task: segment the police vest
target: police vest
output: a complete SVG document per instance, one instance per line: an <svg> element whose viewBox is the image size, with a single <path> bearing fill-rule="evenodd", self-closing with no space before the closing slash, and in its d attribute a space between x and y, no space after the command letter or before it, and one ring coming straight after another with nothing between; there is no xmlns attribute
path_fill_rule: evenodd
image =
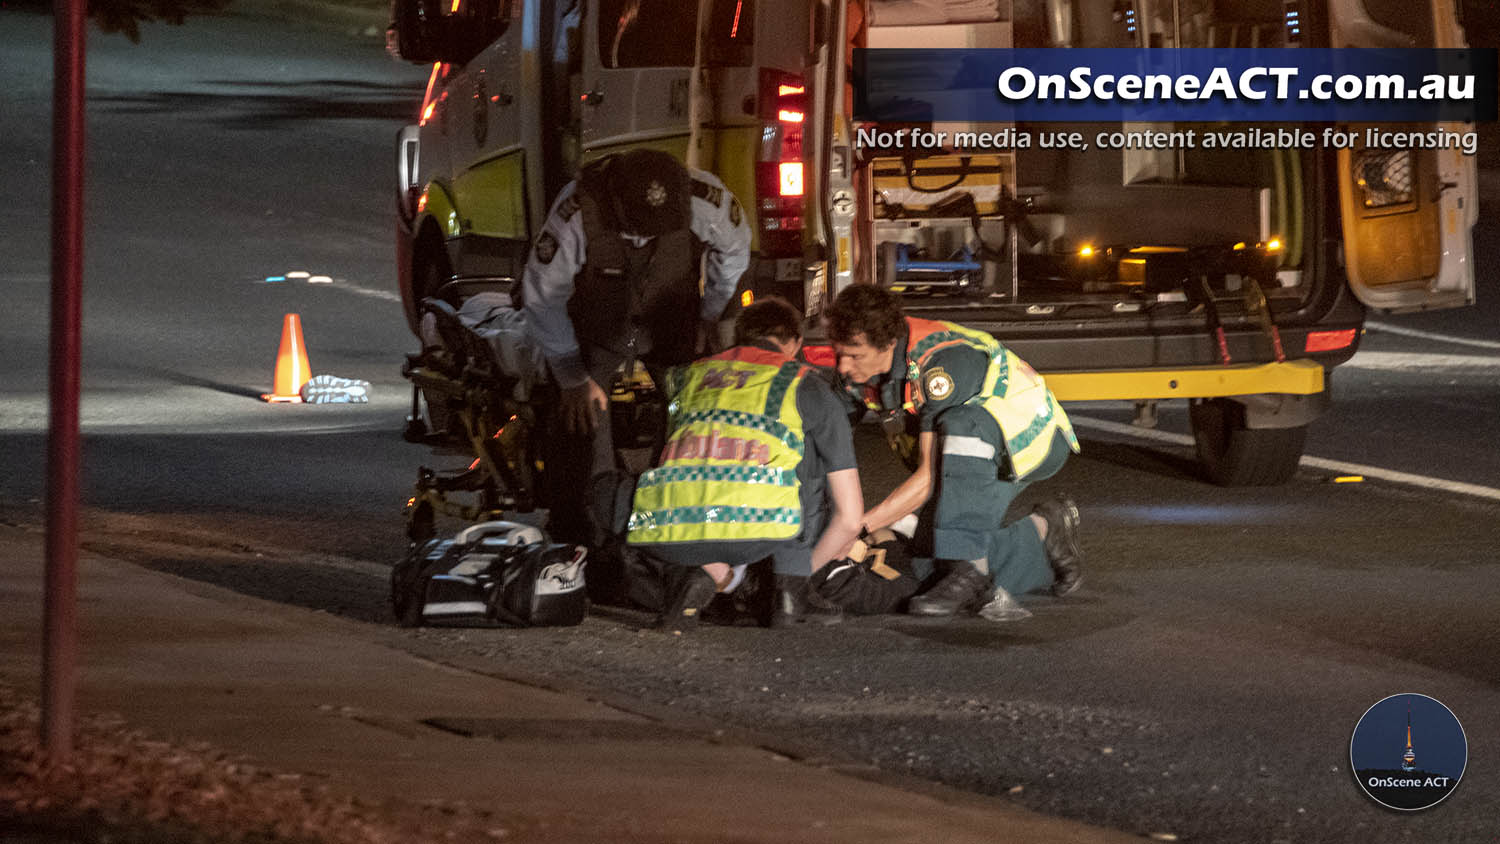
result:
<svg viewBox="0 0 1500 844"><path fill-rule="evenodd" d="M677 374L678 389L670 406L672 428L659 467L646 471L638 480L627 536L631 543L670 543L727 540L771 540L795 538L801 531L801 501L797 469L804 455L803 423L797 407L797 389L811 369L774 352L752 347L739 347L694 363Z"/></svg>
<svg viewBox="0 0 1500 844"><path fill-rule="evenodd" d="M639 248L622 239L602 180L602 169L597 164L588 166L579 177L575 195L587 244L583 269L575 279L575 290L566 307L579 341L665 365L676 365L692 360L696 331L683 329L684 323L695 327L700 307L700 262L703 246L688 228L662 234Z"/></svg>
<svg viewBox="0 0 1500 844"><path fill-rule="evenodd" d="M903 397L905 410L914 411L926 400L916 388L921 371L937 351L961 345L985 352L989 359L985 377L978 392L964 403L983 407L996 421L1003 436L1013 479L1025 478L1045 460L1051 448L1055 432L1062 432L1074 453L1079 450L1077 439L1067 416L1038 373L988 334L948 322L907 317L906 375Z"/></svg>

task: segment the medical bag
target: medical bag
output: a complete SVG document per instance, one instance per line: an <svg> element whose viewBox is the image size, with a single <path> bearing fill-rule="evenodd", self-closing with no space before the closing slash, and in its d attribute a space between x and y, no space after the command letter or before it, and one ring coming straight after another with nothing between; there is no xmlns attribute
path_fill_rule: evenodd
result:
<svg viewBox="0 0 1500 844"><path fill-rule="evenodd" d="M540 529L503 520L475 524L450 539L433 539L414 545L404 560L393 569L391 584L392 605L399 624L410 627L432 624L527 626L569 626L581 623L588 606L584 575L586 549L580 546L549 543Z"/></svg>

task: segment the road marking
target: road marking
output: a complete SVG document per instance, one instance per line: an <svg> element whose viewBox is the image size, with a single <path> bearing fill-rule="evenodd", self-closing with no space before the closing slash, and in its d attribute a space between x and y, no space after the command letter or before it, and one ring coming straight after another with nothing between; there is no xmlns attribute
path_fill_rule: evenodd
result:
<svg viewBox="0 0 1500 844"><path fill-rule="evenodd" d="M1500 502L1500 489L1403 472L1379 467L1306 455L1299 460L1302 467L1335 472L1342 475L1361 475L1394 483L1482 498ZM1129 424L1069 414L1075 426L1182 446L1194 446L1194 439L1188 435L1142 428Z"/></svg>
<svg viewBox="0 0 1500 844"><path fill-rule="evenodd" d="M1463 370L1500 368L1500 356L1447 354L1367 351L1361 350L1342 366L1359 369L1399 371L1414 370L1430 371L1435 370Z"/></svg>
<svg viewBox="0 0 1500 844"><path fill-rule="evenodd" d="M384 301L402 302L399 292L382 289L366 287L347 279L322 275L311 275L305 274L301 277L295 272L282 276L268 276L261 279L262 283L284 283L290 279L304 283L326 285L360 295Z"/></svg>
<svg viewBox="0 0 1500 844"><path fill-rule="evenodd" d="M399 293L393 291L363 287L346 279L336 278L332 281L331 286L338 289L345 290L360 295L385 301L401 303L401 297Z"/></svg>
<svg viewBox="0 0 1500 844"><path fill-rule="evenodd" d="M1448 335L1402 327L1377 321L1367 321L1365 325L1367 329L1378 332L1478 348L1495 349L1500 349L1500 341L1492 341Z"/></svg>

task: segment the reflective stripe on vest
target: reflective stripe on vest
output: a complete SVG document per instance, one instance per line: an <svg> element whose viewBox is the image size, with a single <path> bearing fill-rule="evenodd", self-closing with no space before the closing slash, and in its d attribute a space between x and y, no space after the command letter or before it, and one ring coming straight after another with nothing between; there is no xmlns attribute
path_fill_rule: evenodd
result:
<svg viewBox="0 0 1500 844"><path fill-rule="evenodd" d="M796 471L804 453L803 424L796 406L797 389L808 368L777 353L751 347L739 347L689 365L674 380L680 385L670 406L672 430L662 454L661 465L644 473L638 481L627 534L631 543L666 543L732 540L791 539L801 533L801 490Z"/></svg>
<svg viewBox="0 0 1500 844"><path fill-rule="evenodd" d="M948 322L906 317L908 327L906 401L912 408L920 405L924 398L912 390L932 355L943 349L961 345L981 350L990 358L980 391L964 403L981 405L996 421L1004 438L1013 478L1025 478L1043 462L1050 451L1054 432L1062 432L1074 453L1080 448L1068 417L1036 371L988 334Z"/></svg>

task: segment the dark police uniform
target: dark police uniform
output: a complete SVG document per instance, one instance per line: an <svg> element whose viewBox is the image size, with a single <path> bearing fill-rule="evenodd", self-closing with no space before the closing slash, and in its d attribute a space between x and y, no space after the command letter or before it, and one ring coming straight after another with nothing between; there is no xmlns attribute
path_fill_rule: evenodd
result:
<svg viewBox="0 0 1500 844"><path fill-rule="evenodd" d="M683 168L664 153L637 151L595 161L560 192L533 248L522 277L522 299L528 325L559 388L575 388L591 378L608 394L620 365L628 360L641 360L652 373L692 360L698 322L719 319L749 264L750 229L743 210L734 196L713 173ZM602 543L615 496L594 487L610 485L599 480L615 472L615 454L609 425L601 422L590 439L589 497L594 504L592 535L579 538ZM664 213L651 219L654 208Z"/></svg>

